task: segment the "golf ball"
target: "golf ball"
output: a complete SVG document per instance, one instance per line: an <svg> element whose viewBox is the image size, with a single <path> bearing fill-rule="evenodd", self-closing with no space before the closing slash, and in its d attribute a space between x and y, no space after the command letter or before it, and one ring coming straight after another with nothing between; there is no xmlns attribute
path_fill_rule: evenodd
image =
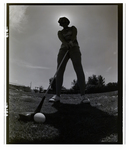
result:
<svg viewBox="0 0 129 150"><path fill-rule="evenodd" d="M38 123L44 123L46 119L45 115L42 113L36 113L34 116L34 121Z"/></svg>

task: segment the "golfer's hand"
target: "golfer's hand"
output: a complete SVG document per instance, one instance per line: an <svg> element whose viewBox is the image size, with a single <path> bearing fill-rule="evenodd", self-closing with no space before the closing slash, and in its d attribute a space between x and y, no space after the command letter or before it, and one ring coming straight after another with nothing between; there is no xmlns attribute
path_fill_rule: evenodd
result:
<svg viewBox="0 0 129 150"><path fill-rule="evenodd" d="M70 47L69 43L64 43L65 46L68 50Z"/></svg>
<svg viewBox="0 0 129 150"><path fill-rule="evenodd" d="M69 45L70 48L73 47L73 42L71 41L70 40Z"/></svg>

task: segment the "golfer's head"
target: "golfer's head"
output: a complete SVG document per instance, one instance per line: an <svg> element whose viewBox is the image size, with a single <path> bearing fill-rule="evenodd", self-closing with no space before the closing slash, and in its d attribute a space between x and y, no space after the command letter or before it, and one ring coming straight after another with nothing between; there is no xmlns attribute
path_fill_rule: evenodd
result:
<svg viewBox="0 0 129 150"><path fill-rule="evenodd" d="M59 18L58 23L61 25L59 26L64 26L64 25L68 26L70 22L68 18L64 17L60 17L62 18Z"/></svg>

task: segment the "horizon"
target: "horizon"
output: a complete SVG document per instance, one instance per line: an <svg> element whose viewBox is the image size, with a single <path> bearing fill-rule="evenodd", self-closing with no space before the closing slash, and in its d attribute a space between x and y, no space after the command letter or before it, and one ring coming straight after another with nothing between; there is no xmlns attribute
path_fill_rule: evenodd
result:
<svg viewBox="0 0 129 150"><path fill-rule="evenodd" d="M45 90L49 87L43 88L45 87L41 86L36 85L38 86L33 86L33 83L31 81L29 85L21 85L23 84L9 82L9 85L21 86L30 87L32 89L34 89L38 87L38 88L41 87ZM71 87L67 88L63 85L61 86L69 90L70 88L71 90L72 84L73 81L71 81ZM105 87L108 83L117 83L119 81L115 82L111 82L105 83ZM73 78L73 80L74 80L74 79ZM86 83L87 85L87 82Z"/></svg>

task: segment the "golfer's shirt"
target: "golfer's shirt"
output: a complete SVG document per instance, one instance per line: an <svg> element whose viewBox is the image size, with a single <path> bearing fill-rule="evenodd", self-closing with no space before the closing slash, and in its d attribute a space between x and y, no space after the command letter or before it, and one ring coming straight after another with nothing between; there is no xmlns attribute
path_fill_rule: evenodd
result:
<svg viewBox="0 0 129 150"><path fill-rule="evenodd" d="M73 26L71 27L67 30L65 32L61 31L62 35L66 42L70 42L71 40L72 34L72 30ZM73 43L73 46L79 46L76 38ZM64 48L65 46L62 42L61 48Z"/></svg>

